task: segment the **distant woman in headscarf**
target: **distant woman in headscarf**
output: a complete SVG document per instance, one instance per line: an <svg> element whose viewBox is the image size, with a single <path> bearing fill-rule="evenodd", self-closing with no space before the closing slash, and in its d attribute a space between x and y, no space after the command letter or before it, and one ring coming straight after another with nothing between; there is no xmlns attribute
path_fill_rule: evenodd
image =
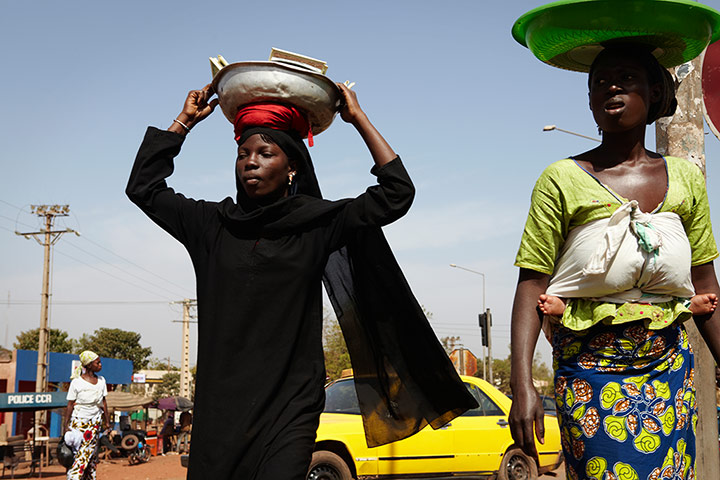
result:
<svg viewBox="0 0 720 480"><path fill-rule="evenodd" d="M305 114L293 106L267 103L249 105L239 109L235 119L237 201L227 198L220 202L189 199L169 188L164 180L173 172L173 161L191 128L208 116L218 103L210 86L189 93L182 112L166 132L150 127L137 155L126 194L152 219L182 243L190 254L196 274L199 316L198 355L194 417L188 479L304 479L307 473L324 398L325 374L322 343L322 309L321 282L324 278L350 348L369 443L385 442L410 435L429 423L436 428L475 404L452 367L408 287L379 228L406 214L415 192L403 163L365 115L352 91L338 83L344 99L341 118L357 128L372 156L378 183L356 198L332 202L323 200L307 148L302 140L311 130Z"/></svg>
<svg viewBox="0 0 720 480"><path fill-rule="evenodd" d="M74 372L67 395L68 403L65 416L66 443L72 448L75 453L74 463L67 473L67 480L94 480L96 476L96 466L97 462L96 447L103 424L103 419L106 428L110 428L110 419L106 400L107 392L106 382L103 376L97 375L102 369L101 359L97 354L91 351L83 351L80 355L80 360L82 367L81 372Z"/></svg>

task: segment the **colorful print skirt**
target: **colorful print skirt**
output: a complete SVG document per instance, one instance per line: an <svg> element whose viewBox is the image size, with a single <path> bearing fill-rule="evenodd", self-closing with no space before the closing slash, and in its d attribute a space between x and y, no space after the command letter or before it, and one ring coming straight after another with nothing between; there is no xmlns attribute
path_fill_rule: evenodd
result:
<svg viewBox="0 0 720 480"><path fill-rule="evenodd" d="M617 480L657 480L662 479L683 480L695 478L695 436L697 419L694 382L694 357L685 328L680 324L657 330L649 330L640 322L620 325L598 325L580 332L561 327L556 328L552 337L555 374L555 395L568 479Z"/></svg>
<svg viewBox="0 0 720 480"><path fill-rule="evenodd" d="M101 415L98 415L91 419L83 419L72 416L71 419L69 429L79 431L82 435L82 441L75 455L74 463L67 473L67 480L96 480L96 471L97 457L96 453L99 434L101 426Z"/></svg>

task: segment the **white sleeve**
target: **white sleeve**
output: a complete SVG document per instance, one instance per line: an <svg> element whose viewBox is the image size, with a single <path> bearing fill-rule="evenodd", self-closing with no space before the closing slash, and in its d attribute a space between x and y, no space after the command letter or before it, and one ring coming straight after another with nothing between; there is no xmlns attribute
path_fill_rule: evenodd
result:
<svg viewBox="0 0 720 480"><path fill-rule="evenodd" d="M100 377L101 381L102 379L103 389L103 393L102 398L106 397L108 393L107 389L107 385L106 381L104 377Z"/></svg>
<svg viewBox="0 0 720 480"><path fill-rule="evenodd" d="M70 401L75 401L77 398L77 384L75 378L70 384L67 394L67 400Z"/></svg>

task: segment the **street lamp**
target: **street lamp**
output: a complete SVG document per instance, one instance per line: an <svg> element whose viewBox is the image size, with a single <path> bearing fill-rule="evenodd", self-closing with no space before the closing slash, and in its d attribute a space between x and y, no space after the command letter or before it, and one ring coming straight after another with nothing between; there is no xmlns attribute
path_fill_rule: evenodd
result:
<svg viewBox="0 0 720 480"><path fill-rule="evenodd" d="M483 284L482 297L482 307L483 313L485 310L485 274L474 270L463 267L453 263L450 264L451 267L456 268L470 272L476 274L481 275L483 279L482 286Z"/></svg>
<svg viewBox="0 0 720 480"><path fill-rule="evenodd" d="M489 312L486 308L485 301L485 290L486 278L484 273L477 271L451 263L449 266L463 270L482 276L483 281L482 284L482 311L488 320L485 333L487 337L487 353L486 360L483 361L483 376L487 381L488 379L485 373L487 364L487 366L489 377L489 382L493 385L492 354L491 327L489 319L491 318ZM486 350L482 342L481 347L484 353Z"/></svg>
<svg viewBox="0 0 720 480"><path fill-rule="evenodd" d="M546 132L557 130L558 131L569 134L584 138L592 141L599 142L601 141L596 138L595 138L574 132L560 128L555 125L547 125L543 127L543 131Z"/></svg>

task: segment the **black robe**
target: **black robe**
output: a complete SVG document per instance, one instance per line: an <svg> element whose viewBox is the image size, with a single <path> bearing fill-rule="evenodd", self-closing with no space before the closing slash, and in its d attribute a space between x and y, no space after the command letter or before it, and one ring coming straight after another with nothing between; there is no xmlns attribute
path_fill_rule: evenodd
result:
<svg viewBox="0 0 720 480"><path fill-rule="evenodd" d="M388 314L389 321L362 325L363 298L366 283L389 281L391 290L400 272L378 229L405 214L411 203L415 190L399 158L373 171L380 182L355 199L332 202L299 193L248 214L230 198L217 202L189 199L167 187L164 179L172 174L174 157L179 153L184 137L149 127L135 162L126 193L145 213L186 247L193 263L197 281L198 319L198 350L193 435L188 478L203 479L304 478L312 452L319 415L323 409L325 372L323 358L321 281L325 272L328 290L347 340L358 382L358 394L367 427L380 433L368 435L368 444L379 444L409 435L430 423L435 429L474 404L444 356L438 368L427 368L427 360L444 354L426 322L417 332L407 332L410 344L419 335L418 345L401 345L397 331L414 325L401 325ZM384 350L411 351L398 362L387 360ZM421 380L406 370L413 357L420 360ZM439 390L429 409L422 400L429 386ZM401 297L411 296L410 309L419 308L405 281ZM377 337L391 335L390 344L381 345ZM366 316L385 305L366 306ZM347 260L359 254L366 262ZM395 314L407 316L402 306ZM371 258L374 251L382 253L378 259Z"/></svg>

